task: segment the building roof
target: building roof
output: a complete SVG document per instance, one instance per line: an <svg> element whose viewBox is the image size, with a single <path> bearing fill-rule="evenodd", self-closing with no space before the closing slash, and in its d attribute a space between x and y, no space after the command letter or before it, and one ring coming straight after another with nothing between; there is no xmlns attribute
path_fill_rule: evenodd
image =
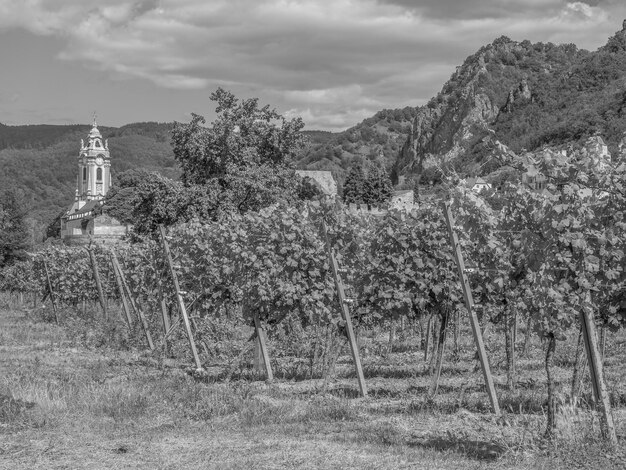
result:
<svg viewBox="0 0 626 470"><path fill-rule="evenodd" d="M92 200L87 202L84 206L83 206L73 214L85 214L91 212L97 207L99 206L100 201L96 200Z"/></svg>
<svg viewBox="0 0 626 470"><path fill-rule="evenodd" d="M405 195L409 193L413 193L413 190L409 190L411 189L407 190L397 190L393 192L393 196L400 196Z"/></svg>
<svg viewBox="0 0 626 470"><path fill-rule="evenodd" d="M486 182L483 178L479 177L473 177L471 178L467 178L465 181L467 186L471 188L472 188L476 185L485 185L490 186L490 184Z"/></svg>
<svg viewBox="0 0 626 470"><path fill-rule="evenodd" d="M313 180L317 183L324 194L335 197L337 194L337 185L330 171L304 170L296 170L296 173L303 178L309 178Z"/></svg>
<svg viewBox="0 0 626 470"><path fill-rule="evenodd" d="M75 219L87 217L93 215L93 211L99 206L101 201L97 200L90 200L83 205L80 209L75 210L77 202L73 203L63 217L69 219Z"/></svg>

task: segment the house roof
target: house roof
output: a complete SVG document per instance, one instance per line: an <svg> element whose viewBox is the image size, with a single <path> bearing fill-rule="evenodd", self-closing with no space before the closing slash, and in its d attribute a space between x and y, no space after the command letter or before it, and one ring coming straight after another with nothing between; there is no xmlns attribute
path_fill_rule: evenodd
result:
<svg viewBox="0 0 626 470"><path fill-rule="evenodd" d="M99 206L100 202L101 201L95 200L91 200L93 201L88 201L82 208L75 212L75 214L87 213L93 211L93 209Z"/></svg>
<svg viewBox="0 0 626 470"><path fill-rule="evenodd" d="M327 195L331 196L335 196L337 193L337 185L330 171L304 170L296 170L296 173L303 178L309 178L315 181L319 185L321 190Z"/></svg>
<svg viewBox="0 0 626 470"><path fill-rule="evenodd" d="M533 164L529 164L526 168L526 172L523 174L530 176L536 176L540 174L540 173L537 167Z"/></svg>
<svg viewBox="0 0 626 470"><path fill-rule="evenodd" d="M72 211L76 206L76 202L72 204L68 210L63 217L74 219L81 218L92 215L94 209L100 205L101 201L95 200L91 200L86 203L79 209L72 212Z"/></svg>
<svg viewBox="0 0 626 470"><path fill-rule="evenodd" d="M393 196L400 196L405 195L409 193L413 193L413 190L398 190L393 192Z"/></svg>
<svg viewBox="0 0 626 470"><path fill-rule="evenodd" d="M466 181L466 185L471 188L475 186L476 185L490 185L483 178L479 177L471 177L473 178L468 178L464 181Z"/></svg>

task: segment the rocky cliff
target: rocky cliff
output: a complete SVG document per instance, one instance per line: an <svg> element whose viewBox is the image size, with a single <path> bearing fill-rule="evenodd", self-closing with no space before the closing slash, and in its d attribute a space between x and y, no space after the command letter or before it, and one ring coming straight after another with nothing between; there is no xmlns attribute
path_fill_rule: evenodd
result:
<svg viewBox="0 0 626 470"><path fill-rule="evenodd" d="M516 153L568 143L580 144L592 135L602 134L610 147L617 147L626 124L626 20L624 28L609 39L606 45L594 52L582 51L572 44L560 45L512 41L504 35L466 59L434 98L425 106L418 108L408 136L393 167L396 176L414 176L433 180L433 168L455 171L465 175L486 175L497 168L498 154Z"/></svg>

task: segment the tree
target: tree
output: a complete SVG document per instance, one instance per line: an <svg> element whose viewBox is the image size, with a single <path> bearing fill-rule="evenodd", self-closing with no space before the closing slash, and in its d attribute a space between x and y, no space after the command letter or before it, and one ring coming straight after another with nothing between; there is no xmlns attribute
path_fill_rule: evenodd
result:
<svg viewBox="0 0 626 470"><path fill-rule="evenodd" d="M352 167L346 179L343 192L344 202L348 203L365 204L369 205L382 203L387 201L391 198L393 191L390 178L382 166L376 165L372 163L366 163L365 167L359 164Z"/></svg>
<svg viewBox="0 0 626 470"><path fill-rule="evenodd" d="M304 144L304 138L300 132L304 124L300 118L288 120L267 106L259 107L257 98L240 101L230 92L218 88L211 96L211 100L217 103L217 117L210 128L204 127L205 118L195 114L189 124L175 124L172 140L175 157L182 169L182 180L185 186L190 188L194 185L218 185L223 192L222 199L235 210L242 212L260 209L280 200L292 200L297 198L297 180L291 166L292 161Z"/></svg>
<svg viewBox="0 0 626 470"><path fill-rule="evenodd" d="M195 218L202 220L216 220L222 211L232 210L228 200L221 197L221 189L215 184L196 185L186 186L181 182L172 180L157 173L152 173L141 170L131 170L119 176L119 186L112 188L105 200L103 211L124 223L132 223L134 233L140 235L155 234L160 224L167 226L189 221Z"/></svg>
<svg viewBox="0 0 626 470"><path fill-rule="evenodd" d="M6 190L0 197L0 267L10 265L17 261L22 260L26 258L26 251L30 244L28 229L26 225L26 210L20 202L24 199L21 194L14 190Z"/></svg>
<svg viewBox="0 0 626 470"><path fill-rule="evenodd" d="M366 186L368 190L365 202L369 204L376 204L385 202L389 200L393 194L393 190L390 177L382 166L375 165L370 165L366 181Z"/></svg>
<svg viewBox="0 0 626 470"><path fill-rule="evenodd" d="M60 238L61 232L61 219L66 212L66 210L62 210L62 211L58 213L56 217L46 226L44 239L53 238Z"/></svg>
<svg viewBox="0 0 626 470"><path fill-rule="evenodd" d="M299 199L304 200L311 200L318 199L324 195L324 193L319 185L316 181L309 177L300 178L297 191Z"/></svg>
<svg viewBox="0 0 626 470"><path fill-rule="evenodd" d="M210 128L203 127L205 118L194 113L190 124L176 124L173 132L172 143L176 160L180 163L183 172L182 179L185 184L203 184L214 178L222 179L229 175L251 167L266 166L281 168L288 166L304 144L304 139L300 131L305 125L300 118L288 120L266 105L261 108L256 98L240 101L230 92L219 87L211 96L211 100L217 103L217 117Z"/></svg>
<svg viewBox="0 0 626 470"><path fill-rule="evenodd" d="M344 182L343 191L343 198L345 203L348 204L352 203L357 204L364 203L363 197L365 182L365 176L362 165L359 164L352 167Z"/></svg>

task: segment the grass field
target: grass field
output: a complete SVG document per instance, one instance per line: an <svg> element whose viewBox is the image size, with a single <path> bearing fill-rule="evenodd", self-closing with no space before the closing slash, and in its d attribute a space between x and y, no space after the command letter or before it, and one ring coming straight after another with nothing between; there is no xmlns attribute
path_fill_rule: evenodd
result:
<svg viewBox="0 0 626 470"><path fill-rule="evenodd" d="M422 352L401 343L387 357L365 352L363 360L370 397L356 398L357 385L345 347L334 381L277 379L272 383L239 379L221 383L213 380L196 381L175 365L158 361L143 351L85 347L62 328L35 320L14 304L0 309L0 469L148 468L152 469L243 468L275 469L282 468L418 468L441 469L504 468L626 468L626 451L608 452L600 440L598 418L591 411L562 405L559 420L559 436L551 443L541 438L546 425L542 407L546 396L541 344L533 344L530 357L520 359L517 392L504 390L505 372L496 334L487 339L504 417L498 421L490 414L480 372L476 370L470 339L464 335L463 355L456 362L446 356L438 395L432 400L425 398L430 381ZM625 447L626 429L626 340L623 335L609 337L607 352L607 380L616 408L614 412L621 448ZM568 387L574 344L565 343L557 351L557 375L563 388Z"/></svg>

